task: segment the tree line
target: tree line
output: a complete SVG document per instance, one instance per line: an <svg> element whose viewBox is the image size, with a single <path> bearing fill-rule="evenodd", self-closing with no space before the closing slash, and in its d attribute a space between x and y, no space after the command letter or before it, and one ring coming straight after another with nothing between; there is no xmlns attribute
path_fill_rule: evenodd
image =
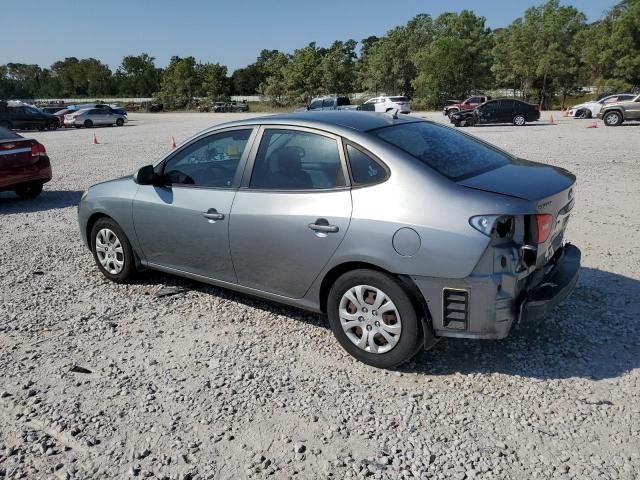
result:
<svg viewBox="0 0 640 480"><path fill-rule="evenodd" d="M172 57L166 69L158 68L151 55L126 56L114 73L96 58L80 59L72 57L56 62L48 68L18 63L0 64L0 98L44 98L126 96L153 97L169 108L190 108L202 99L217 100L233 95L260 95L275 105L305 104L312 97L324 94L381 93L407 95L427 106L440 107L444 101L494 89L511 89L524 99L546 103L553 97L578 93L579 88L586 85L623 90L640 88L640 0L622 0L597 21L587 24L586 16L575 7L560 5L560 0L549 0L544 4L531 8L505 28L488 29L485 18L467 10L456 13L444 13L435 18L427 14L420 14L380 37L372 36L358 41L351 39L333 42L329 47L318 46L315 42L289 53L273 50L262 50L254 63L236 70L230 76L226 65L199 62L193 57Z"/></svg>

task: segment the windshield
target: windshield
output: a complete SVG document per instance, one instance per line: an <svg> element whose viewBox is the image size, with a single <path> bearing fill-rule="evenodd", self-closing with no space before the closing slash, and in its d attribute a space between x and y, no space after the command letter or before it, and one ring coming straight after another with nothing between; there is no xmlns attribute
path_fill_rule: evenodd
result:
<svg viewBox="0 0 640 480"><path fill-rule="evenodd" d="M408 153L443 175L455 181L461 180L511 163L514 158L507 153L469 135L458 132L449 127L434 124L426 122L415 122L402 124L376 129L369 132L373 135Z"/></svg>

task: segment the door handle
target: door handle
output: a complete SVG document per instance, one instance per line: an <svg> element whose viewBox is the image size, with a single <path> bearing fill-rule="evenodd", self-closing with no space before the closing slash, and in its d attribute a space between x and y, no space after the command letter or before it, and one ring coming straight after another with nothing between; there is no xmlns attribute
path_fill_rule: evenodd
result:
<svg viewBox="0 0 640 480"><path fill-rule="evenodd" d="M222 220L225 218L225 214L220 213L219 214L215 208L210 208L207 212L203 212L203 214L202 214L206 219L211 220Z"/></svg>
<svg viewBox="0 0 640 480"><path fill-rule="evenodd" d="M309 223L308 228L312 230L317 232L328 233L335 233L339 231L339 227L335 225L330 225L326 219L317 219L315 223Z"/></svg>

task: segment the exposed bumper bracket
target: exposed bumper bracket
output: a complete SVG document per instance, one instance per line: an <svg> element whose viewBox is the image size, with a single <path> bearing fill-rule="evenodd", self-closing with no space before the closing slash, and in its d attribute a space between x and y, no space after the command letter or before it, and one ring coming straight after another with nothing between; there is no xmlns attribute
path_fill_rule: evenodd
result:
<svg viewBox="0 0 640 480"><path fill-rule="evenodd" d="M540 320L566 298L571 294L577 282L579 274L581 255L580 250L575 246L571 244L566 244L563 249L563 254L551 272L545 276L537 287L528 293L526 297L521 304L519 319L521 321L536 321Z"/></svg>

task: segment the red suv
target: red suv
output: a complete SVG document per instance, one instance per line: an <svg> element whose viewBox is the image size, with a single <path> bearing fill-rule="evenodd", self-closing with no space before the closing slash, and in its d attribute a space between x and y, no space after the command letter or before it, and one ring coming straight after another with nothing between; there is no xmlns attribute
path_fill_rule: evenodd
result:
<svg viewBox="0 0 640 480"><path fill-rule="evenodd" d="M0 128L0 191L13 191L22 198L35 198L42 192L43 184L51 180L52 172L50 161L44 146L35 140L25 138L4 128Z"/></svg>

